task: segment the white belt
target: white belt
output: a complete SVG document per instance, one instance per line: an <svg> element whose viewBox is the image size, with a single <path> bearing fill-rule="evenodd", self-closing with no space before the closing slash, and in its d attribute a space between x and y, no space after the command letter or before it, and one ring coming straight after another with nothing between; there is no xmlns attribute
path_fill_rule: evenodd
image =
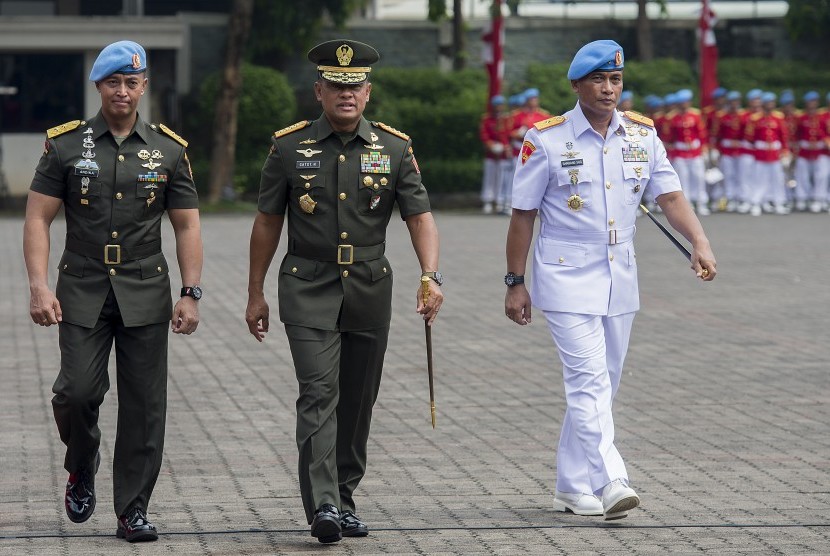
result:
<svg viewBox="0 0 830 556"><path fill-rule="evenodd" d="M742 143L740 140L734 139L723 139L720 144L724 147L734 148L738 148L741 147Z"/></svg>
<svg viewBox="0 0 830 556"><path fill-rule="evenodd" d="M696 139L690 143L679 141L674 143L674 148L677 150L694 150L700 148L701 144L700 140Z"/></svg>
<svg viewBox="0 0 830 556"><path fill-rule="evenodd" d="M626 228L603 231L595 230L581 231L543 224L542 223L540 235L543 237L556 240L576 242L580 243L603 244L613 245L630 241L634 238L636 227L632 226Z"/></svg>
<svg viewBox="0 0 830 556"><path fill-rule="evenodd" d="M782 145L780 141L774 141L770 142L764 141L755 141L754 147L759 150L776 150L780 149Z"/></svg>
<svg viewBox="0 0 830 556"><path fill-rule="evenodd" d="M825 148L825 144L820 141L812 141L800 140L799 145L800 147L809 149L814 150L822 150Z"/></svg>

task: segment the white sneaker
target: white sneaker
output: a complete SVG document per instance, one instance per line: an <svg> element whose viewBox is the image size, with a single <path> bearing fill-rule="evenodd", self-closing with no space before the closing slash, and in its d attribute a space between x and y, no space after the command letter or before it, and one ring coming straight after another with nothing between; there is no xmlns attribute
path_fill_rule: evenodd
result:
<svg viewBox="0 0 830 556"><path fill-rule="evenodd" d="M727 202L726 208L726 212L730 213L734 213L737 209L737 203L733 200L731 200Z"/></svg>
<svg viewBox="0 0 830 556"><path fill-rule="evenodd" d="M492 214L493 212L493 204L490 202L485 202L482 209L483 214Z"/></svg>
<svg viewBox="0 0 830 556"><path fill-rule="evenodd" d="M697 203L697 209L696 211L698 215L703 216L707 216L711 215L711 212L706 203Z"/></svg>
<svg viewBox="0 0 830 556"><path fill-rule="evenodd" d="M766 213L773 213L775 209L775 207L772 202L768 201L763 203L762 208L763 212Z"/></svg>
<svg viewBox="0 0 830 556"><path fill-rule="evenodd" d="M752 205L749 211L750 215L755 216L759 216L762 214L762 210L760 205Z"/></svg>
<svg viewBox="0 0 830 556"><path fill-rule="evenodd" d="M803 200L797 200L795 203L795 210L801 212L807 210L807 202Z"/></svg>
<svg viewBox="0 0 830 556"><path fill-rule="evenodd" d="M737 208L737 212L741 214L745 214L750 212L751 209L751 205L747 202L741 202L738 206Z"/></svg>
<svg viewBox="0 0 830 556"><path fill-rule="evenodd" d="M604 511L602 501L596 496L592 494L576 493L564 493L556 490L553 505L553 510L561 512L570 511L576 515L591 516L603 515Z"/></svg>
<svg viewBox="0 0 830 556"><path fill-rule="evenodd" d="M603 512L606 520L611 520L624 518L628 516L628 511L637 507L640 503L640 499L634 490L625 484L622 479L616 479L604 487L602 497Z"/></svg>
<svg viewBox="0 0 830 556"><path fill-rule="evenodd" d="M776 204L774 210L775 214L782 215L790 214L790 208L783 204Z"/></svg>
<svg viewBox="0 0 830 556"><path fill-rule="evenodd" d="M818 213L822 211L823 207L821 202L817 201L814 201L810 204L809 208L810 212L814 213Z"/></svg>

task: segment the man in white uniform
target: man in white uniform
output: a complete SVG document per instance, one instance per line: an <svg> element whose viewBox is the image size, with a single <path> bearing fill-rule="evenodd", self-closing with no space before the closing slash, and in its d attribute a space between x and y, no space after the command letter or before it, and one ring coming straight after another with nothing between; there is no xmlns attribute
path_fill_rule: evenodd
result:
<svg viewBox="0 0 830 556"><path fill-rule="evenodd" d="M579 100L573 110L534 125L526 135L514 178L513 211L507 238L506 315L521 326L531 323L531 303L544 312L562 361L567 405L557 456L557 482L553 509L585 515L603 515L608 519L620 519L639 504L639 497L629 485L624 463L614 443L612 402L618 388L634 315L639 308L636 262L633 241L637 208L644 191L648 187L672 226L692 243L691 267L698 277L709 282L716 276L716 262L705 233L686 198L650 119L635 112L618 113L616 105L623 88L623 50L615 41L603 40L589 43L576 53L567 76ZM524 274L537 211L542 222L534 253L532 297L524 285Z"/></svg>

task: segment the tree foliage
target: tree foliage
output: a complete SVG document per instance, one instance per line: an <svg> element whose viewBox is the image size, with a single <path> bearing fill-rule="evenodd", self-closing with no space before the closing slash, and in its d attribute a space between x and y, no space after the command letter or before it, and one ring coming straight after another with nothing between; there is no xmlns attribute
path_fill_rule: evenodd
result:
<svg viewBox="0 0 830 556"><path fill-rule="evenodd" d="M830 41L826 30L830 27L830 0L789 0L789 8L785 20L788 29L793 39L812 40L817 40L826 46Z"/></svg>
<svg viewBox="0 0 830 556"><path fill-rule="evenodd" d="M367 5L368 0L304 0L293 2L279 2L272 0L255 0L254 15L249 46L249 59L256 64L282 67L281 61L289 54L304 51L312 47L327 16L337 28L341 28L351 14Z"/></svg>

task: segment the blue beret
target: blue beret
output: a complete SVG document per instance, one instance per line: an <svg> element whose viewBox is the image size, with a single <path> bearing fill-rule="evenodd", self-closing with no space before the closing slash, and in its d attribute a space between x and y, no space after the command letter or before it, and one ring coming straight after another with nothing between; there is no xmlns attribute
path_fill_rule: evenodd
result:
<svg viewBox="0 0 830 556"><path fill-rule="evenodd" d="M691 101L693 98L693 94L691 90L687 89L682 89L675 93L676 98L676 102L680 103L687 102Z"/></svg>
<svg viewBox="0 0 830 556"><path fill-rule="evenodd" d="M774 101L777 99L777 95L775 93L771 92L764 92L761 96L761 100L765 103Z"/></svg>
<svg viewBox="0 0 830 556"><path fill-rule="evenodd" d="M655 95L648 95L645 99L645 105L649 108L657 108L661 107L664 103L662 98Z"/></svg>
<svg viewBox="0 0 830 556"><path fill-rule="evenodd" d="M613 40L598 40L585 45L577 52L572 61L567 74L568 80L578 80L595 71L613 71L622 70L624 66L623 48Z"/></svg>
<svg viewBox="0 0 830 556"><path fill-rule="evenodd" d="M664 98L665 105L666 104L675 104L678 102L677 97L675 93L668 93Z"/></svg>
<svg viewBox="0 0 830 556"><path fill-rule="evenodd" d="M752 89L746 93L746 98L747 100L751 100L760 99L763 93L764 92L760 89Z"/></svg>
<svg viewBox="0 0 830 556"><path fill-rule="evenodd" d="M727 100L731 101L734 100L739 100L743 97L739 91L730 91L727 95Z"/></svg>
<svg viewBox="0 0 830 556"><path fill-rule="evenodd" d="M97 82L115 73L131 74L144 72L147 68L147 62L145 50L140 44L125 40L113 43L107 46L101 51L93 65L89 78L90 81Z"/></svg>
<svg viewBox="0 0 830 556"><path fill-rule="evenodd" d="M504 104L505 100L505 99L503 95L494 95L490 100L490 104L494 106L500 105Z"/></svg>
<svg viewBox="0 0 830 556"><path fill-rule="evenodd" d="M717 99L722 97L726 95L727 91L725 88L721 87L716 87L711 94L712 99Z"/></svg>
<svg viewBox="0 0 830 556"><path fill-rule="evenodd" d="M539 89L535 88L530 88L521 93L521 94L525 101L530 98L540 97L539 96L540 92Z"/></svg>
<svg viewBox="0 0 830 556"><path fill-rule="evenodd" d="M623 91L620 96L620 101L624 101L633 99L633 92L629 91Z"/></svg>
<svg viewBox="0 0 830 556"><path fill-rule="evenodd" d="M519 106L524 104L525 100L523 94L519 93L520 94L512 95L509 99L509 104L513 106Z"/></svg>
<svg viewBox="0 0 830 556"><path fill-rule="evenodd" d="M820 96L818 92L816 91L810 91L806 93L805 93L803 97L803 101L806 102L819 100Z"/></svg>
<svg viewBox="0 0 830 556"><path fill-rule="evenodd" d="M783 104L789 104L794 102L795 98L793 92L790 90L786 90L781 93L780 98L780 102Z"/></svg>

